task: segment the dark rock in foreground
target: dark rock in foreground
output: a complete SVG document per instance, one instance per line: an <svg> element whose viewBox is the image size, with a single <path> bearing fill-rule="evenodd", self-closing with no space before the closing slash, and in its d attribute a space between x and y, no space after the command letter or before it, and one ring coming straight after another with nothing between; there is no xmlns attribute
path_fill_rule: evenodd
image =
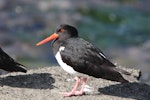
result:
<svg viewBox="0 0 150 100"><path fill-rule="evenodd" d="M26 74L22 73L10 73L6 75L1 75L0 78L0 86L1 84L0 90L0 94L1 100L59 100L63 99L68 100L115 100L136 100L134 99L141 100L149 100L150 92L150 86L143 83L138 82L135 77L139 77L139 70L129 69L125 69L132 73L132 76L124 76L125 78L131 82L132 83L125 84L121 84L117 82L114 82L101 79L97 79L92 77L88 77L88 81L87 84L91 87L93 87L92 92L89 92L82 96L67 97L65 98L59 93L62 91L70 91L72 88L75 82L74 77L66 73L59 67L46 67L44 68L29 70Z"/></svg>

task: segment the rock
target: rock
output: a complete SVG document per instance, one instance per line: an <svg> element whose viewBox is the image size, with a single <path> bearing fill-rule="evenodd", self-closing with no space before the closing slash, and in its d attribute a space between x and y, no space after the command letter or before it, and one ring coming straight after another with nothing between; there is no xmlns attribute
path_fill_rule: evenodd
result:
<svg viewBox="0 0 150 100"><path fill-rule="evenodd" d="M1 75L0 78L0 86L1 84L0 90L0 94L1 100L63 100L61 99L70 100L120 100L136 100L134 99L143 100L148 100L150 95L150 86L146 84L140 82L133 77L139 77L139 71L132 69L124 69L132 73L134 73L134 75L124 77L128 80L132 82L131 83L123 84L117 83L119 82L114 82L101 79L97 79L89 76L88 78L87 85L93 88L93 92L88 93L84 93L86 94L82 96L78 96L68 97L64 98L60 93L60 92L65 91L70 91L72 88L75 82L74 77L68 74L59 67L44 67L46 68L32 69L30 70L26 73L10 73L5 75Z"/></svg>

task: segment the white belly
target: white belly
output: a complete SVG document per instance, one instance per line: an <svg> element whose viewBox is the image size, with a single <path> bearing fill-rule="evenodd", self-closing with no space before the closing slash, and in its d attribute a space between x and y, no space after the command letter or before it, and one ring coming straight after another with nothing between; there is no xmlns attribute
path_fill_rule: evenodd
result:
<svg viewBox="0 0 150 100"><path fill-rule="evenodd" d="M60 54L61 51L65 49L65 47L60 47L58 52L56 53L55 57L60 66L67 72L71 74L77 74L79 72L77 72L70 66L63 62L62 58Z"/></svg>

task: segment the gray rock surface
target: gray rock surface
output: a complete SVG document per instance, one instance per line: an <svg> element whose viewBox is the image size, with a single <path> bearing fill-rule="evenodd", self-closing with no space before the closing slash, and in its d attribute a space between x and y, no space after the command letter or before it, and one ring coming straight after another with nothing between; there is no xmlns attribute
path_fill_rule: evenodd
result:
<svg viewBox="0 0 150 100"><path fill-rule="evenodd" d="M46 67L44 68L34 69L30 70L26 73L10 73L5 75L1 75L0 78L0 100L150 100L150 86L143 83L138 82L135 77L139 77L139 70L129 69L125 69L128 70L133 75L129 76L123 76L127 79L131 82L127 84L121 84L117 82L114 82L101 79L97 79L89 76L88 79L87 83L90 87L94 87L92 92L85 93L85 95L81 96L66 97L64 98L60 93L60 92L65 91L70 91L74 85L75 82L74 77L68 74L59 67Z"/></svg>

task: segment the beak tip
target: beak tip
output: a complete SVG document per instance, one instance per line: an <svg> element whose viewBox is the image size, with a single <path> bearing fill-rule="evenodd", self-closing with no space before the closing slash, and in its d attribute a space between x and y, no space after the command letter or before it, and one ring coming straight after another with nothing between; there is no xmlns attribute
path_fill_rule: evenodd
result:
<svg viewBox="0 0 150 100"><path fill-rule="evenodd" d="M37 42L36 46L40 46L39 42L38 44Z"/></svg>

